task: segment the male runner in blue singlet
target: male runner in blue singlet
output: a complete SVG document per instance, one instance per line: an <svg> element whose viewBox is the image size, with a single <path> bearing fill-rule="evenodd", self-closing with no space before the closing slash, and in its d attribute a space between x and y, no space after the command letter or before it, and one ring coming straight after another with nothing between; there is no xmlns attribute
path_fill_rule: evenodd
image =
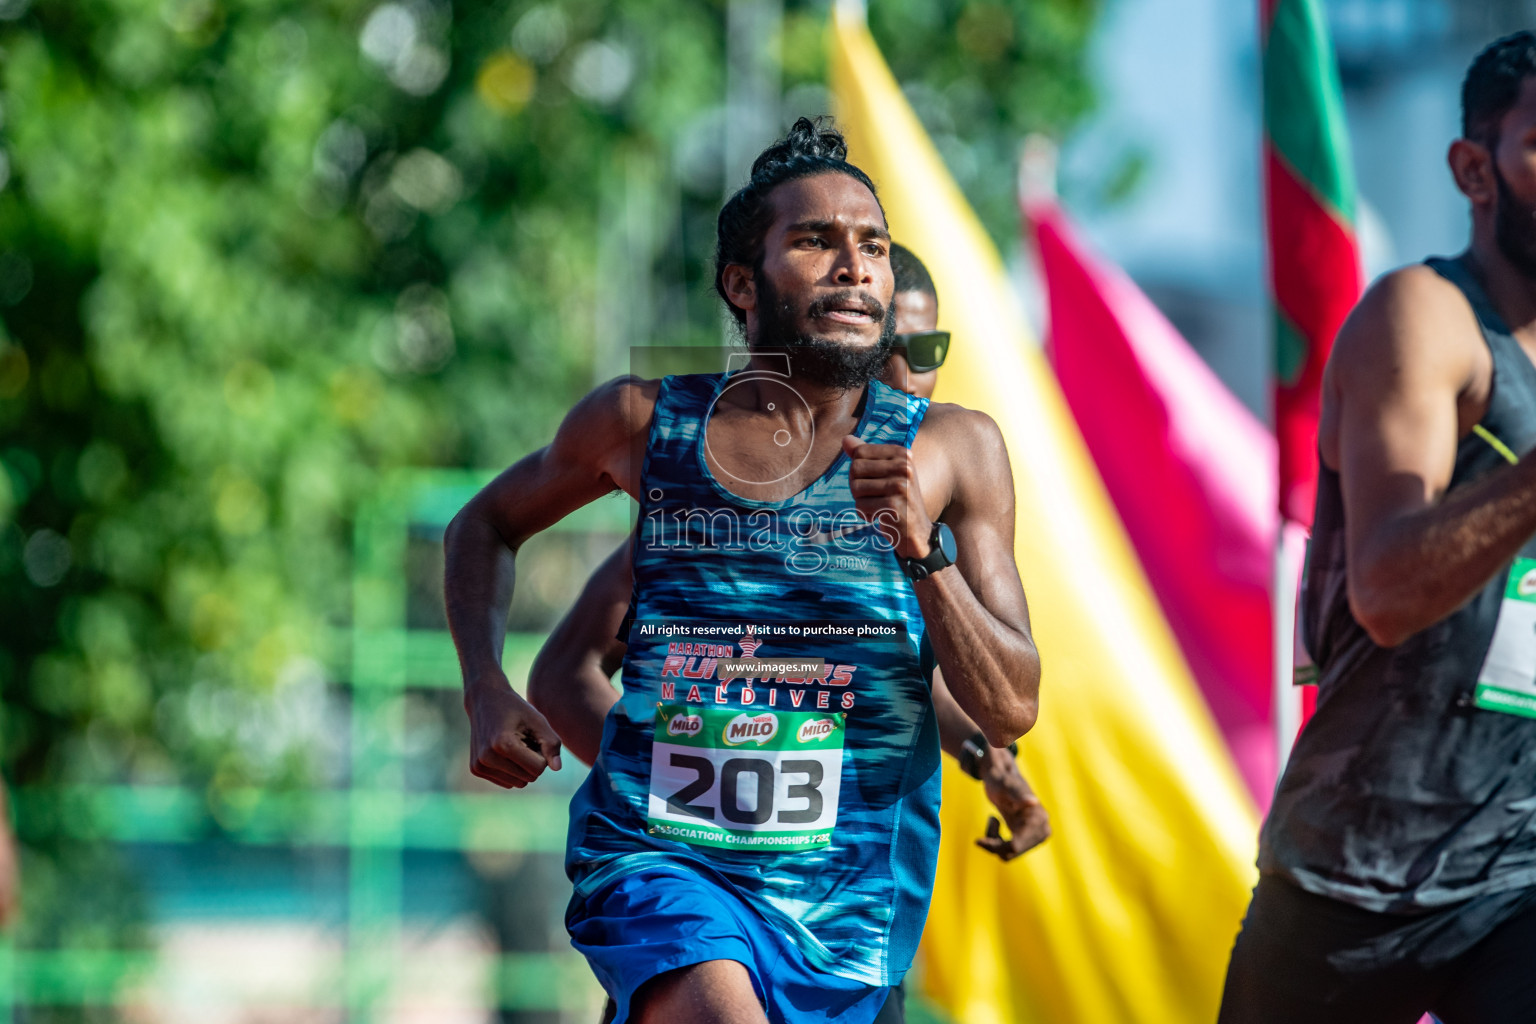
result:
<svg viewBox="0 0 1536 1024"><path fill-rule="evenodd" d="M621 638L633 588L631 537L603 561L542 646L530 669L527 697L558 733L564 747L590 766L597 758L606 716L620 696L608 680L621 668L627 644ZM977 844L1006 862L1042 843L1050 834L1048 814L1020 772L1011 749L990 747L982 734L949 693L941 671L935 670L932 694L942 749L956 759L963 771L983 783L988 797L1009 827L1009 836L1002 838L997 818ZM895 283L896 345L879 378L890 386L925 399L930 398L951 342L948 332L937 331L938 297L932 279L916 254L893 242L889 254Z"/></svg>
<svg viewBox="0 0 1536 1024"><path fill-rule="evenodd" d="M626 1022L870 1021L911 962L931 894L937 838L938 742L922 651L925 636L956 700L995 748L1005 746L1033 725L1040 671L1012 553L1013 507L1007 454L995 425L981 414L904 395L873 379L887 361L894 333L888 229L872 183L848 162L838 133L803 119L755 162L751 180L720 213L716 287L742 327L752 362L739 374L617 380L581 400L546 448L514 465L465 506L446 534L448 615L463 666L475 774L517 788L559 763L559 739L542 716L512 691L498 663L517 547L531 534L617 487L641 502L634 557L635 613L623 666L624 697L607 718L596 765L573 801L567 865L576 888L566 924Z"/></svg>
<svg viewBox="0 0 1536 1024"><path fill-rule="evenodd" d="M631 537L597 568L568 612L552 630L529 670L527 698L559 734L564 749L590 765L596 760L607 714L620 697L608 680L621 668L626 650L626 618L633 590ZM1043 842L1050 834L1049 815L1018 768L1015 749L992 747L944 686L942 671L934 669L932 696L942 750L955 758L963 771L979 781L1001 818L992 817L977 845L1008 862ZM928 271L912 251L892 242L889 254L895 284L896 346L881 373L883 383L925 399L931 397L951 343L948 332L937 331L938 295ZM894 988L874 1024L901 1024L905 1020L903 988ZM612 1021L617 1006L610 998L603 1021ZM1008 824L1008 836L1002 836L1001 822Z"/></svg>

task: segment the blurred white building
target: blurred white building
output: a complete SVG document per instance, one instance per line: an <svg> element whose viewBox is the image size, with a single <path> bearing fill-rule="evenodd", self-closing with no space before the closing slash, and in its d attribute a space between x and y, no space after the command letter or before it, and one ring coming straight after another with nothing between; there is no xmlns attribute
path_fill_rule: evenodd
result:
<svg viewBox="0 0 1536 1024"><path fill-rule="evenodd" d="M1260 168L1259 0L1110 0L1094 44L1092 60L1100 98L1099 112L1064 148L1061 172L1064 200L1099 248L1134 277L1251 409L1268 419L1269 337L1265 293ZM1483 45L1502 34L1536 24L1536 4L1522 0L1324 0L1340 65L1361 205L1359 223L1368 277L1427 255L1456 253L1466 244L1467 213L1445 166L1446 147L1459 131L1459 89L1467 64ZM1145 167L1128 200L1117 202L1104 194L1132 161Z"/></svg>

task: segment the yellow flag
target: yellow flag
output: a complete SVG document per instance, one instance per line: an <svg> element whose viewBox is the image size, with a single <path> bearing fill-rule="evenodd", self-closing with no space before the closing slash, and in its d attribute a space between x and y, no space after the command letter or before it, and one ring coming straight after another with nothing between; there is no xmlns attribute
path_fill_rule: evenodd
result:
<svg viewBox="0 0 1536 1024"><path fill-rule="evenodd" d="M925 993L963 1024L1034 1022L1041 1024L1202 1024L1215 1020L1227 959L1255 879L1256 814L1154 598L1045 361L1031 341L995 250L897 86L858 12L836 3L831 34L831 71L835 113L850 144L850 160L875 180L895 240L911 248L929 267L940 297L940 322L955 338L935 397L984 411L999 423L1011 456L1018 513L1016 551L1044 669L1039 723L1021 744L1021 765L1052 816L1053 837L1020 860L1005 864L973 846L992 810L979 785L947 765L939 874L920 959Z"/></svg>

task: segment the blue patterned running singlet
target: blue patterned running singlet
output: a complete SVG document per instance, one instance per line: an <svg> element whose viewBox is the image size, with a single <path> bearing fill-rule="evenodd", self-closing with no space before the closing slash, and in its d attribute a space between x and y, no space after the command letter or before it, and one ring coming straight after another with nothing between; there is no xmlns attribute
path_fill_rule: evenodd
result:
<svg viewBox="0 0 1536 1024"><path fill-rule="evenodd" d="M643 469L639 527L634 547L634 605L622 675L623 695L607 717L599 757L572 802L567 864L579 900L639 871L680 868L728 888L794 942L814 968L869 985L895 985L910 967L931 898L939 834L940 761L927 664L920 654L924 624L913 589L885 539L856 512L844 453L806 490L783 502L738 498L717 481L705 462L704 427L720 392L744 379L738 374L668 376L661 382ZM929 403L872 381L856 433L868 443L911 445ZM721 679L718 661L740 659L822 659L823 668L744 671Z"/></svg>

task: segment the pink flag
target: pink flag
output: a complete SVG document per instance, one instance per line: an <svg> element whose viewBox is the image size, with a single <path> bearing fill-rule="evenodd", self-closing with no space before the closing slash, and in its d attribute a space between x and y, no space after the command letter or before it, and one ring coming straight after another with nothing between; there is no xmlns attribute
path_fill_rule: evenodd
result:
<svg viewBox="0 0 1536 1024"><path fill-rule="evenodd" d="M1275 778L1275 744L1271 718L1272 630L1269 587L1277 522L1276 445L1272 435L1228 390L1160 312L1123 272L1091 253L1053 200L1031 200L1024 211L1035 231L1049 301L1048 355L1095 463L1204 696L1261 811L1267 809Z"/></svg>

